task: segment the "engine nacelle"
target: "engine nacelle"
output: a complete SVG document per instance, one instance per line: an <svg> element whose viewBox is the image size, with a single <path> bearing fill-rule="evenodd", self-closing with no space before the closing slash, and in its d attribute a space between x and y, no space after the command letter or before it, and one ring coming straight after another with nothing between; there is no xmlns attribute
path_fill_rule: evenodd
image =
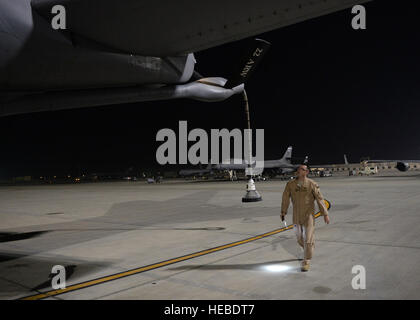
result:
<svg viewBox="0 0 420 320"><path fill-rule="evenodd" d="M405 172L406 170L407 172L409 168L409 164L407 163L401 162L397 162L396 168L400 171Z"/></svg>

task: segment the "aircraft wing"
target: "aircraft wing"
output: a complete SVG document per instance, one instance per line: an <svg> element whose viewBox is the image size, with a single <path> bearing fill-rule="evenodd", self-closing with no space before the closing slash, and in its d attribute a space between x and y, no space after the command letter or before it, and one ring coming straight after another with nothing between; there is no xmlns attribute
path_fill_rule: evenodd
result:
<svg viewBox="0 0 420 320"><path fill-rule="evenodd" d="M211 169L184 169L179 171L179 175L184 176L190 176L194 175L207 174L212 172Z"/></svg>
<svg viewBox="0 0 420 320"><path fill-rule="evenodd" d="M66 10L66 22L67 30L76 35L117 51L148 56L158 56L162 57L200 51L205 49L259 34L306 20L351 7L370 0L261 0L257 1L245 0L218 0L208 1L186 0L156 0L152 1L138 0L32 0L31 4L35 11L46 19L51 20L53 16L51 10L54 5L63 5Z"/></svg>
<svg viewBox="0 0 420 320"><path fill-rule="evenodd" d="M222 163L220 164L215 164L213 165L213 169L218 170L244 170L249 166L245 163L237 163L239 164L231 163Z"/></svg>
<svg viewBox="0 0 420 320"><path fill-rule="evenodd" d="M281 164L276 161L271 161L269 160L264 162L264 168L267 169L271 169L275 168L282 169L280 168L290 169L294 169L300 166L296 164Z"/></svg>

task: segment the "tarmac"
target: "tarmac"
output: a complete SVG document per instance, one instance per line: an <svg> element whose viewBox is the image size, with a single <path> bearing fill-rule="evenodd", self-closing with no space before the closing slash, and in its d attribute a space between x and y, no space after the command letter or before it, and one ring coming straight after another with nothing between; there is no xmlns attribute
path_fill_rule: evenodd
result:
<svg viewBox="0 0 420 320"><path fill-rule="evenodd" d="M284 229L280 219L281 196L286 182L278 180L263 181L255 183L264 201L253 203L242 203L241 199L245 192L246 181L165 181L161 184L147 184L143 181L131 182L105 182L53 185L7 186L0 187L0 299L150 299L236 299L420 299L420 172L401 174L397 172L367 177L338 177L314 178L319 184L324 197L331 203L330 214L331 223L327 226L321 217L316 219L314 255L309 272L301 272L298 248L293 229ZM52 279L56 274L51 270L57 264L66 269L66 289L52 289ZM355 285L362 283L360 269L365 271L365 288ZM292 209L288 208L287 225L292 223Z"/></svg>

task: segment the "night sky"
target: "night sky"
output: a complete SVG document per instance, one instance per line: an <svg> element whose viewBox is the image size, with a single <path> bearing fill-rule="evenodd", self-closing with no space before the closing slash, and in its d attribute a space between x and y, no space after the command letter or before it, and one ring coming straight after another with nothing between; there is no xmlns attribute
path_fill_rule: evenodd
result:
<svg viewBox="0 0 420 320"><path fill-rule="evenodd" d="M263 34L258 37L272 42L272 47L246 86L250 103L252 127L265 129L265 159L276 159L281 157L288 145L293 145L295 157L310 156L310 163L342 163L345 152L350 162L357 162L363 157L396 159L420 159L420 36L417 11L408 5L410 1L376 1L365 5L367 12L367 30L352 30L351 25L352 15L350 9ZM169 127L177 131L179 120L187 120L189 129L198 128L243 128L245 124L242 99L239 94L223 102L209 103L187 100L159 101L13 116L0 119L0 178L9 176L61 174L85 172L123 171L130 167L142 169L151 167L159 168L154 156L159 143L155 141L157 130ZM229 76L233 65L250 42L245 40L196 53L196 70L205 76Z"/></svg>

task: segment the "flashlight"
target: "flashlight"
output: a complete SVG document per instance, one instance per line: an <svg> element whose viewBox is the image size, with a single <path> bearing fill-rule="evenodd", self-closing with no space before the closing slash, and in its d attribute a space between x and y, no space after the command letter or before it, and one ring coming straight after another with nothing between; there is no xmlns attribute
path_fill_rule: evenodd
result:
<svg viewBox="0 0 420 320"><path fill-rule="evenodd" d="M286 221L284 215L281 215L281 219L284 225L284 227L287 227Z"/></svg>

